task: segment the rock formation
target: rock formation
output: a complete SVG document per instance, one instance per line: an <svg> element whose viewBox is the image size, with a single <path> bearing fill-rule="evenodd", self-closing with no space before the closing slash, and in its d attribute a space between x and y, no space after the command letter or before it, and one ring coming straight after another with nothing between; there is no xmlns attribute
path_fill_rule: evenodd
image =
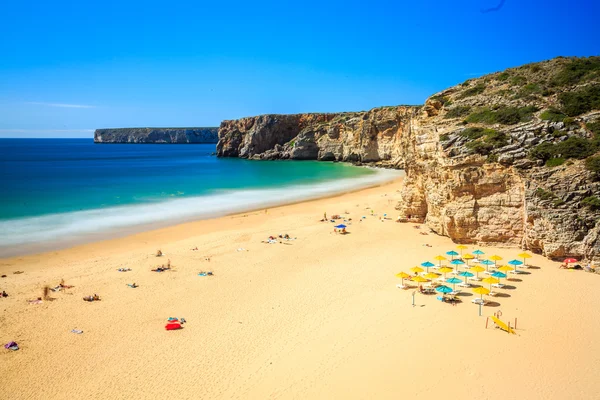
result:
<svg viewBox="0 0 600 400"><path fill-rule="evenodd" d="M128 128L106 129L96 129L94 136L94 143L149 143L172 144L190 144L217 143L218 139L218 128Z"/></svg>
<svg viewBox="0 0 600 400"><path fill-rule="evenodd" d="M449 236L458 243L500 244L516 245L553 258L568 256L600 260L600 155L600 57L583 58L560 58L516 68L470 80L432 96L422 107L405 106L377 108L369 111L331 114L266 115L223 122L219 128L218 156L260 159L307 159L348 161L404 169L407 174L402 187L402 200L396 207L402 214L424 222L436 233Z"/></svg>

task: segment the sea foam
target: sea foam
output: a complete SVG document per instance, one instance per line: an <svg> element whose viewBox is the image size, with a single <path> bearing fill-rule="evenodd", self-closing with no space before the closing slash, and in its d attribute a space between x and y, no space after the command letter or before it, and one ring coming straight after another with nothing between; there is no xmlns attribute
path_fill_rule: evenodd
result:
<svg viewBox="0 0 600 400"><path fill-rule="evenodd" d="M403 171L376 169L376 173L354 178L341 179L311 184L304 184L262 189L218 191L208 195L174 199L161 202L104 208L0 221L0 257L52 250L86 242L117 237L142 231L194 220L213 218L229 214L323 197L383 183L397 178L403 175Z"/></svg>

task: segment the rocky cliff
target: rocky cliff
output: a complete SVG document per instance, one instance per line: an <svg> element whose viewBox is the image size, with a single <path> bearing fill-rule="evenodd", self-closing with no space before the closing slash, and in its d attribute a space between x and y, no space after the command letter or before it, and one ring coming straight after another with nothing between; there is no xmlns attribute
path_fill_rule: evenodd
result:
<svg viewBox="0 0 600 400"><path fill-rule="evenodd" d="M403 197L397 208L402 214L424 222L436 233L448 236L460 243L502 244L516 245L553 258L570 256L600 261L600 110L600 57L584 58L560 58L516 68L470 80L432 96L422 107L399 106L378 108L365 112L330 114L270 115L222 122L219 132L218 155L262 159L308 159L352 161L405 169L407 175L402 187Z"/></svg>
<svg viewBox="0 0 600 400"><path fill-rule="evenodd" d="M106 129L96 129L94 136L94 143L150 143L173 144L184 144L217 143L218 139L218 128L128 128Z"/></svg>

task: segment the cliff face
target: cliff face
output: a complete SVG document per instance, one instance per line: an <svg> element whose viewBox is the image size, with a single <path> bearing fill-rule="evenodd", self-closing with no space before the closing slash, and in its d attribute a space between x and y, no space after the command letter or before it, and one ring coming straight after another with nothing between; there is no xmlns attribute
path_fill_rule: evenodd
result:
<svg viewBox="0 0 600 400"><path fill-rule="evenodd" d="M403 136L407 135L411 120L418 111L419 107L400 106L379 108L364 112L325 114L268 115L222 122L217 149L218 156L260 159L312 159L329 161L380 162L389 166L403 165Z"/></svg>
<svg viewBox="0 0 600 400"><path fill-rule="evenodd" d="M94 136L94 143L155 143L168 144L209 143L217 143L218 139L218 128L120 128L116 129L96 129Z"/></svg>
<svg viewBox="0 0 600 400"><path fill-rule="evenodd" d="M504 244L515 245L552 257L572 256L600 260L600 105L600 56L586 59L560 58L512 69L471 80L432 96L422 107L383 107L366 112L333 114L269 115L222 122L219 133L218 155L262 159L280 158L355 161L405 169L407 175L402 188L402 201L396 206L400 213L425 222L436 233L448 236L460 243Z"/></svg>

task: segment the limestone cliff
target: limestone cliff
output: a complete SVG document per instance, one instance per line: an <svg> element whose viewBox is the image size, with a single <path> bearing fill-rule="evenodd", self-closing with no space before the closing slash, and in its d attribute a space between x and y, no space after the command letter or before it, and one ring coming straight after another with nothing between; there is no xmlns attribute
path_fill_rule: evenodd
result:
<svg viewBox="0 0 600 400"><path fill-rule="evenodd" d="M600 260L600 132L600 56L585 59L559 58L473 79L432 96L422 107L383 107L364 112L333 114L269 115L222 122L219 133L218 155L262 159L280 158L355 161L405 169L407 175L402 188L403 198L397 208L402 214L425 222L434 231L461 243L506 244L519 246L552 257L572 256Z"/></svg>
<svg viewBox="0 0 600 400"><path fill-rule="evenodd" d="M218 139L218 128L118 128L116 129L96 129L94 136L94 143L155 143L168 144L217 143Z"/></svg>

